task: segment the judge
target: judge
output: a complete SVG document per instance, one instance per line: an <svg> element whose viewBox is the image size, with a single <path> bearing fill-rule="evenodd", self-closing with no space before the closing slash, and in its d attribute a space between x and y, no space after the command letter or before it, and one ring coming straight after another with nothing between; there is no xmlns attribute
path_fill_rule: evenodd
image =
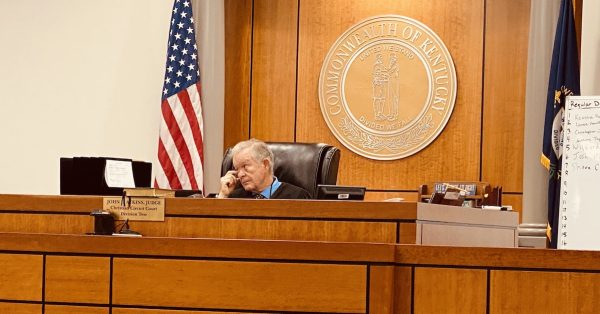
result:
<svg viewBox="0 0 600 314"><path fill-rule="evenodd" d="M279 181L273 174L274 164L274 157L273 153L266 143L255 139L251 139L237 144L232 148L233 164L234 170L228 171L220 180L221 185L218 198L254 198L277 199L309 199L310 195L306 190L291 184Z"/></svg>

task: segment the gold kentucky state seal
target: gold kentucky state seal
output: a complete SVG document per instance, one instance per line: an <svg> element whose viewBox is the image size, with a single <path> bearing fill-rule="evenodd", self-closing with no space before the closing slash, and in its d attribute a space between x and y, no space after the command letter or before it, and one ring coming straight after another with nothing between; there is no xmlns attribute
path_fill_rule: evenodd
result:
<svg viewBox="0 0 600 314"><path fill-rule="evenodd" d="M328 52L321 69L319 84L319 96L321 111L328 126L339 141L356 153L371 159L386 160L398 159L413 155L427 146L441 133L452 113L456 96L456 75L453 62L445 45L433 31L420 22L403 16L386 15L372 17L353 26L340 36Z"/></svg>

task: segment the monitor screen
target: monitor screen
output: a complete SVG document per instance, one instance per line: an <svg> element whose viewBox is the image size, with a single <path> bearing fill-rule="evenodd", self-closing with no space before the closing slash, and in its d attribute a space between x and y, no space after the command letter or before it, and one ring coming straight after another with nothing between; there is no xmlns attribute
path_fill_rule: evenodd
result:
<svg viewBox="0 0 600 314"><path fill-rule="evenodd" d="M318 185L317 192L317 199L332 200L363 200L365 195L366 187L349 186L329 185Z"/></svg>

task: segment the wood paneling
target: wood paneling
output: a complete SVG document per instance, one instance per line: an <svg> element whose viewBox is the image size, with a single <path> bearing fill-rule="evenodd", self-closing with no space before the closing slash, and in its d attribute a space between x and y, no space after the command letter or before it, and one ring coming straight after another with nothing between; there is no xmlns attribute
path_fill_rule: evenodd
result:
<svg viewBox="0 0 600 314"><path fill-rule="evenodd" d="M46 305L44 314L109 314L109 307L97 307L77 306L55 305ZM69 292L65 292L66 295Z"/></svg>
<svg viewBox="0 0 600 314"><path fill-rule="evenodd" d="M338 184L360 185L379 190L415 190L421 183L441 180L464 181L487 181L494 185L502 185L507 192L522 192L524 100L529 20L529 1L476 0L394 1L335 0L331 1L301 0L298 12L295 0L290 2L281 1L288 9L278 6L275 10L255 12L255 16L267 21L275 21L270 30L285 40L253 41L253 64L261 73L252 77L252 89L263 93L253 94L252 116L245 117L252 122L251 135L267 139L288 138L281 133L289 134L287 118L291 116L288 96L296 92L296 140L300 142L326 142L341 147L342 153ZM427 148L415 155L398 161L374 161L359 156L343 147L328 129L320 111L318 96L318 80L321 66L327 51L336 39L351 26L365 18L383 14L399 14L421 21L439 35L448 48L454 60L458 78L457 100L452 117L442 134ZM292 63L282 66L281 58L272 58L271 54L290 49L294 44L296 34L291 25L298 18L298 40L297 83L292 79L280 79L283 73L291 73L296 52L292 51L287 60ZM277 120L273 112L254 114L255 102L273 103L275 96L281 99L283 120ZM287 25L280 27L279 20L291 16ZM257 0L256 5L265 5L275 0ZM237 126L225 122L226 133ZM366 195L373 200L388 197ZM255 36L267 31L255 29ZM261 65L262 60L269 60L268 66ZM274 67L282 71L273 73Z"/></svg>
<svg viewBox="0 0 600 314"><path fill-rule="evenodd" d="M482 181L490 182L494 185L502 185L504 192L522 192L524 127L525 93L528 51L530 4L530 0L518 0L509 2L501 0L488 0L486 5L485 52L483 122L482 161Z"/></svg>
<svg viewBox="0 0 600 314"><path fill-rule="evenodd" d="M372 201L381 201L400 198L407 202L416 202L418 197L418 192L381 192L367 191L365 194L365 200Z"/></svg>
<svg viewBox="0 0 600 314"><path fill-rule="evenodd" d="M198 237L320 241L369 242L392 243L396 241L396 221L410 223L416 219L416 204L409 202L350 202L303 200L270 200L198 199L172 198L166 200L166 217L164 222L129 222L130 227L146 236L165 237ZM102 197L87 197L85 202L69 196L49 196L45 197L29 196L0 195L0 232L17 232L71 234L83 234L93 231L93 218L88 213L101 201ZM414 234L406 233L407 229L401 229L401 243L414 243ZM68 209L62 213L55 203L61 204ZM76 210L71 202L78 206Z"/></svg>
<svg viewBox="0 0 600 314"><path fill-rule="evenodd" d="M205 218L167 217L164 222L129 222L130 228L146 236L245 239L295 240L314 241L374 242L391 243L396 242L396 227L394 222L371 222L303 220L261 219ZM0 221L0 232L16 232L20 230L33 233L82 234L93 231L93 219L89 216L62 215L16 214L2 214ZM410 241L411 234L401 233L407 237L406 241Z"/></svg>
<svg viewBox="0 0 600 314"><path fill-rule="evenodd" d="M0 299L9 300L41 301L42 283L43 259L42 255L8 254L0 254ZM7 248L0 246L6 250Z"/></svg>
<svg viewBox="0 0 600 314"><path fill-rule="evenodd" d="M17 214L13 213L2 213L0 216L0 231L5 232L20 232L43 233L72 234L83 234L87 232L93 232L94 224L92 216L74 215L69 214L61 215Z"/></svg>
<svg viewBox="0 0 600 314"><path fill-rule="evenodd" d="M254 29L252 61L251 110L251 136L267 141L294 141L296 112L295 105L296 81L297 33L298 9L298 0L254 0Z"/></svg>
<svg viewBox="0 0 600 314"><path fill-rule="evenodd" d="M106 257L57 256L48 256L46 259L46 301L56 302L105 304L109 304L110 276L110 259Z"/></svg>
<svg viewBox="0 0 600 314"><path fill-rule="evenodd" d="M354 312L364 312L366 301L366 267L358 265L313 264L201 261L126 259L114 258L113 304L149 305L225 309L238 309L303 311ZM234 290L236 297L231 297Z"/></svg>
<svg viewBox="0 0 600 314"><path fill-rule="evenodd" d="M213 216L266 217L329 218L351 218L363 220L386 219L416 219L416 204L409 202L343 202L327 200L263 200L223 199L211 199L195 200L174 198L176 199L167 199L167 214L193 216Z"/></svg>
<svg viewBox="0 0 600 314"><path fill-rule="evenodd" d="M35 304L13 303L8 303L0 302L0 313L21 314L42 314L42 304Z"/></svg>
<svg viewBox="0 0 600 314"><path fill-rule="evenodd" d="M395 267L395 286L394 309L394 313L399 314L407 314L411 313L412 301L412 267Z"/></svg>
<svg viewBox="0 0 600 314"><path fill-rule="evenodd" d="M477 180L479 173L479 129L483 52L483 6L481 0L387 1L329 1L309 0L300 2L300 32L298 70L298 113L297 140L304 142L327 142L342 148L342 155L337 184L365 185L370 189L386 190L392 189L415 190L420 184L442 178L450 180ZM375 161L361 157L343 147L329 130L321 114L318 99L318 80L322 63L330 47L345 30L365 18L383 14L400 14L416 19L426 24L442 38L452 55L457 71L458 82L457 100L452 117L442 134L427 148L416 155L397 161Z"/></svg>
<svg viewBox="0 0 600 314"><path fill-rule="evenodd" d="M252 6L253 0L225 0L224 8L225 10L225 78L224 131L224 149L232 146L239 141L249 138L250 92L251 53L252 27Z"/></svg>
<svg viewBox="0 0 600 314"><path fill-rule="evenodd" d="M14 211L18 212L23 211L40 211L52 213L54 212L63 214L68 212L87 213L91 212L94 209L102 208L102 197L94 196L70 196L28 195L2 194L0 197L0 209L8 211Z"/></svg>
<svg viewBox="0 0 600 314"><path fill-rule="evenodd" d="M600 312L600 274L594 273L571 273L549 272L505 271L491 271L490 304L490 314L511 313L596 313Z"/></svg>
<svg viewBox="0 0 600 314"><path fill-rule="evenodd" d="M399 242L401 244L415 244L416 242L416 223L400 223L399 237L400 236Z"/></svg>
<svg viewBox="0 0 600 314"><path fill-rule="evenodd" d="M278 240L327 241L395 243L396 239L396 224L392 222L367 222L321 221L262 219L211 219L177 218L171 219L167 218L165 222L132 224L132 228L146 235L206 238L253 239ZM409 233L402 236L411 237Z"/></svg>
<svg viewBox="0 0 600 314"><path fill-rule="evenodd" d="M321 219L336 218L360 220L401 219L414 220L416 216L416 204L411 202L346 202L319 200L274 200L236 199L203 199L181 198L167 198L165 208L166 216L203 217L244 217L279 218L283 217L296 218L317 218ZM91 196L83 198L70 196L5 195L0 194L0 214L12 213L16 211L24 211L43 214L58 214L63 215L73 213L82 214L90 219L90 224L93 225L93 219L88 216L91 211L102 207L102 196Z"/></svg>
<svg viewBox="0 0 600 314"><path fill-rule="evenodd" d="M582 18L583 0L572 0L573 6L573 12L574 16L576 33L580 64L581 66L581 36L582 22Z"/></svg>
<svg viewBox="0 0 600 314"><path fill-rule="evenodd" d="M568 283L567 291L569 291L568 298L566 303L571 304L571 306L573 313L585 314L590 313L600 313L600 274L596 273L592 274L580 273L570 273Z"/></svg>
<svg viewBox="0 0 600 314"><path fill-rule="evenodd" d="M555 250L539 249L511 248L485 248L461 247L407 245L396 246L396 262L405 265L441 265L467 267L519 268L530 269L536 269L572 270L600 271L600 252L594 251Z"/></svg>
<svg viewBox="0 0 600 314"><path fill-rule="evenodd" d="M460 269L444 268L422 268L420 267L415 269L414 294L414 313L486 313L486 308L487 274L487 270Z"/></svg>
<svg viewBox="0 0 600 314"><path fill-rule="evenodd" d="M393 310L394 300L394 293L395 285L394 281L395 277L394 266L370 266L369 307L369 313L387 313L391 314Z"/></svg>
<svg viewBox="0 0 600 314"><path fill-rule="evenodd" d="M8 251L18 251L27 246L32 251L43 251L58 252L65 254L84 252L91 254L114 255L142 255L201 258L265 259L274 260L306 260L364 262L363 261L388 263L393 261L395 252L393 246L384 244L320 242L245 240L208 239L133 237L92 236L36 234L0 233L0 247ZM22 271L15 277L29 275L26 271ZM8 263L15 269L21 270L15 265ZM31 267L21 266L28 271ZM6 299L0 295L0 299Z"/></svg>
<svg viewBox="0 0 600 314"><path fill-rule="evenodd" d="M122 314L145 313L204 313L193 309L229 312L318 312L389 313L391 308L396 313L421 313L486 312L486 302L490 313L600 313L600 251L436 247L408 245L307 242L155 238L132 238L39 234L0 233L0 246L4 250L0 255L0 313L41 313L41 305L8 300L16 295L6 295L6 289L18 289L18 295L41 295L41 275L37 275L36 284L21 286L16 285L42 269L42 254L46 254L49 264L47 270L52 273L59 264L75 273L81 272L90 275L90 281L97 281L97 275L86 267L75 266L71 261L84 261L91 256L114 257L114 302L122 302L113 306L113 312ZM107 308L97 304L86 305L46 304L47 313L106 313ZM73 259L68 262L57 263L56 258ZM65 288L64 294L80 293ZM171 306L182 311L164 310ZM81 278L78 274L69 278ZM19 254L4 252L24 252Z"/></svg>
<svg viewBox="0 0 600 314"><path fill-rule="evenodd" d="M236 314L249 313L247 312L234 312L226 311L228 312L210 311L193 311L171 310L145 309L127 308L113 308L112 313L115 314ZM262 314L259 312L253 312L251 313Z"/></svg>

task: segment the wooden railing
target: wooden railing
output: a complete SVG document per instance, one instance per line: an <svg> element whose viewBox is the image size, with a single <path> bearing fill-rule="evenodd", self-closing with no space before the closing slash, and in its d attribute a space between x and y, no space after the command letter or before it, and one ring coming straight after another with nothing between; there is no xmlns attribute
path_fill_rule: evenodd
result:
<svg viewBox="0 0 600 314"><path fill-rule="evenodd" d="M600 252L514 249L464 248L389 244L221 239L133 238L106 236L0 233L0 313L47 313L200 313L205 312L300 313L597 313L600 309Z"/></svg>

